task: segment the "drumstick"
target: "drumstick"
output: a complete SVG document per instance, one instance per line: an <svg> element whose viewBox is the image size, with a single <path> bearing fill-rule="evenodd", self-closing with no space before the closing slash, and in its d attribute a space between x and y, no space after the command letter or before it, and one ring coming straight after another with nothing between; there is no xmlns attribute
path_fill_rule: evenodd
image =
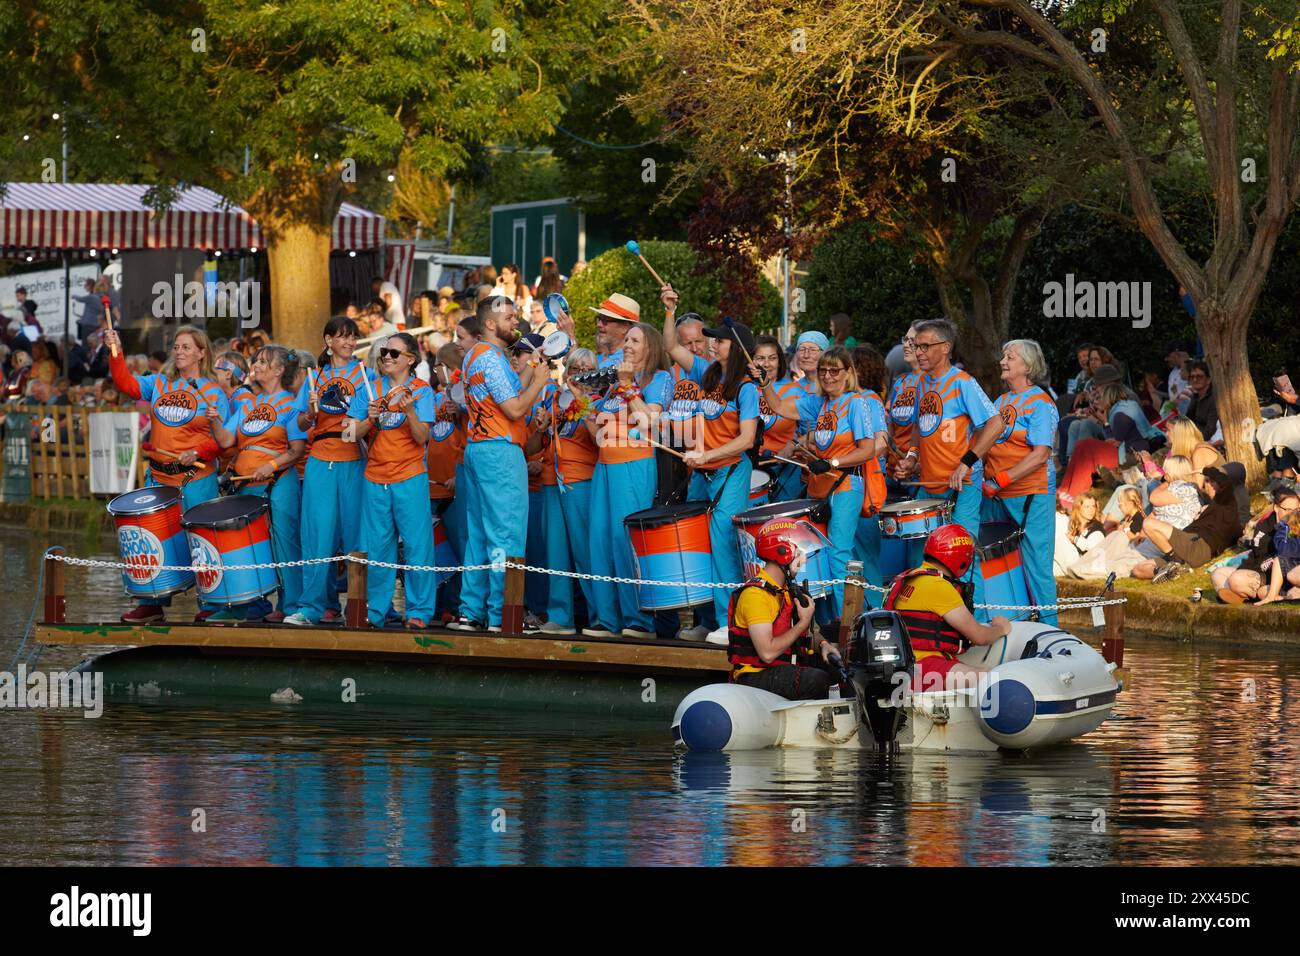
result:
<svg viewBox="0 0 1300 956"><path fill-rule="evenodd" d="M732 338L740 347L742 352L745 356L747 364L753 365L753 358L745 347L735 329L735 321L733 317L728 316L724 318L724 325L730 330Z"/></svg>
<svg viewBox="0 0 1300 956"><path fill-rule="evenodd" d="M369 402L374 402L375 398L374 392L369 377L368 370L363 365L361 372L368 395Z"/></svg>
<svg viewBox="0 0 1300 956"><path fill-rule="evenodd" d="M684 454L640 434L638 430L634 429L628 429L628 436L633 440L645 441L653 447L663 450L683 460L686 460Z"/></svg>
<svg viewBox="0 0 1300 956"><path fill-rule="evenodd" d="M165 456L178 460L181 456L179 454L165 450L156 448L147 442L142 442L141 447L142 451Z"/></svg>
<svg viewBox="0 0 1300 956"><path fill-rule="evenodd" d="M306 367L310 401L310 405L314 411L317 406L317 401L315 393L316 389L315 381L312 368Z"/></svg>
<svg viewBox="0 0 1300 956"><path fill-rule="evenodd" d="M903 487L948 487L947 481L901 481L897 483Z"/></svg>
<svg viewBox="0 0 1300 956"><path fill-rule="evenodd" d="M626 244L626 249L636 255L661 287L667 284L664 281L647 261L641 251L638 243L634 240L629 240Z"/></svg>
<svg viewBox="0 0 1300 956"><path fill-rule="evenodd" d="M107 322L107 330L116 332L113 326L111 304L111 299L107 296L102 296L101 300L104 309ZM116 341L110 348L111 354L116 357L119 353Z"/></svg>

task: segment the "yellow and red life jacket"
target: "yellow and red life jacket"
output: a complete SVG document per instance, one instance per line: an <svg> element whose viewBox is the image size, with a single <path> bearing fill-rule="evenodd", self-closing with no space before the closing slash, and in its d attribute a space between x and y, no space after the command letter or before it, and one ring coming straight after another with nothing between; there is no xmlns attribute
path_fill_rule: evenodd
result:
<svg viewBox="0 0 1300 956"><path fill-rule="evenodd" d="M924 575L944 577L940 571L925 566L902 572L896 576L884 602L884 609L894 611L904 623L912 646L915 651L928 651L937 652L947 657L954 657L969 647L969 642L938 613L916 609L899 609L896 605L900 592L910 579Z"/></svg>

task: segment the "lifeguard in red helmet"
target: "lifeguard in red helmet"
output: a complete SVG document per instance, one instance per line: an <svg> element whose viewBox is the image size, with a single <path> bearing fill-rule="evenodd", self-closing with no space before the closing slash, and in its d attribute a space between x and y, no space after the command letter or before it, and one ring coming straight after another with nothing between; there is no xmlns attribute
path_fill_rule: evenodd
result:
<svg viewBox="0 0 1300 956"><path fill-rule="evenodd" d="M962 525L948 524L937 529L927 538L922 565L897 575L884 602L884 609L896 611L905 624L917 661L912 688L921 691L937 690L956 685L953 676L984 669L956 661L957 655L971 645L987 645L1010 632L1011 622L1004 616L994 616L987 625L975 620L969 602L969 588L959 590L959 580L970 568L974 560L974 544L968 531Z"/></svg>
<svg viewBox="0 0 1300 956"><path fill-rule="evenodd" d="M755 541L757 555L765 563L759 575L748 581L732 595L728 608L728 657L733 666L731 681L773 692L791 700L822 699L828 697L833 678L818 662L818 652L823 663L834 647L825 639L814 642L809 632L815 607L809 594L792 579L805 566L808 554L824 544L814 527L802 519L777 518L763 525Z"/></svg>

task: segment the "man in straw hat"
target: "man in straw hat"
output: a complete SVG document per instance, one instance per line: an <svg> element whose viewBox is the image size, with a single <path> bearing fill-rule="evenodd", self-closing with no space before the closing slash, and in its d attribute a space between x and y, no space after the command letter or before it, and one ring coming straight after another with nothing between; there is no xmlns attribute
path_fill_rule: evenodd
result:
<svg viewBox="0 0 1300 956"><path fill-rule="evenodd" d="M599 368L619 365L624 359L622 344L628 332L634 324L640 321L640 306L635 300L619 293L613 293L597 307L590 307L596 314L596 339L601 358L598 363Z"/></svg>

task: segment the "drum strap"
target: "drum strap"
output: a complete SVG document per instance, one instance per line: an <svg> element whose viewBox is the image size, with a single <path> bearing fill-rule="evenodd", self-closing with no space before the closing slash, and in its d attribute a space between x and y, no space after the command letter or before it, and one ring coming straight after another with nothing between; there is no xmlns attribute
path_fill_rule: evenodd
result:
<svg viewBox="0 0 1300 956"><path fill-rule="evenodd" d="M330 432L325 432L315 436L314 440L337 439L341 440L344 436L342 431L334 431Z"/></svg>
<svg viewBox="0 0 1300 956"><path fill-rule="evenodd" d="M160 462L150 457L149 460L151 470L170 475L189 474L196 472L198 470L198 466L192 464L188 465L184 465L176 461L168 461Z"/></svg>

